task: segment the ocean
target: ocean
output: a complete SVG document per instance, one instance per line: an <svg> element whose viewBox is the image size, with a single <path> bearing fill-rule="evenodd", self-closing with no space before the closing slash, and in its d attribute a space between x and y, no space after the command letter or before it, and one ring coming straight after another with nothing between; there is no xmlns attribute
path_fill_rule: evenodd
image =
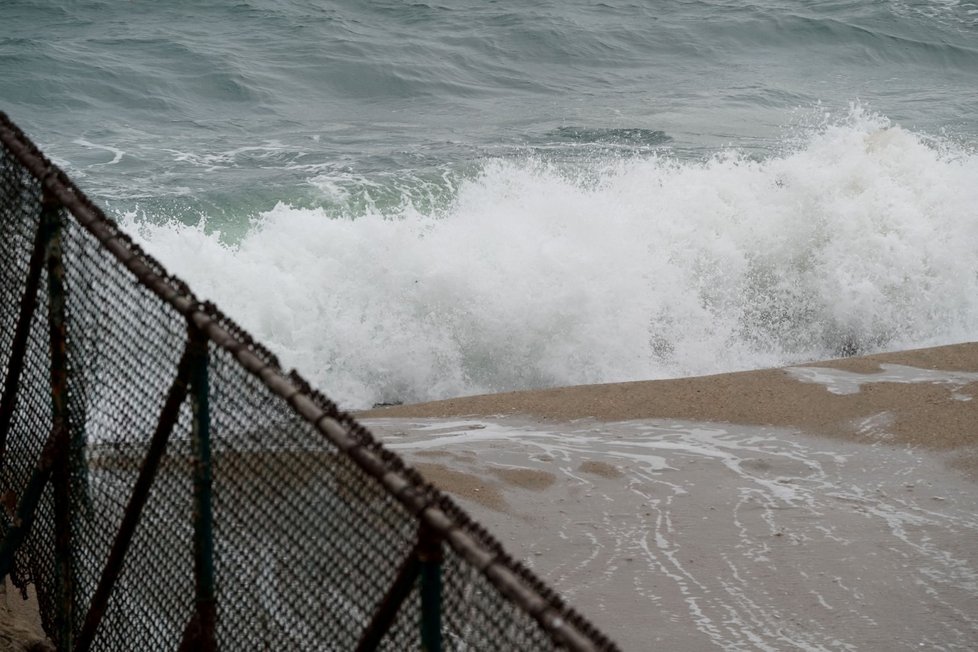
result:
<svg viewBox="0 0 978 652"><path fill-rule="evenodd" d="M4 0L0 5L0 107L148 250L347 408L548 386L674 377L768 367L841 356L978 339L978 1L827 2L667 0L648 2L391 1L227 0L199 3L182 0Z"/></svg>

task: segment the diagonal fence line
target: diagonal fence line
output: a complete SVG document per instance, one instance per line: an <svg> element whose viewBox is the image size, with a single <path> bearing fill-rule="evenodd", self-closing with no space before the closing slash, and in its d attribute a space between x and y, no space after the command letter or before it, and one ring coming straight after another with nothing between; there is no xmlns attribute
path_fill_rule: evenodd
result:
<svg viewBox="0 0 978 652"><path fill-rule="evenodd" d="M21 237L0 245L0 282L15 281L24 299L0 304L0 323L17 323L16 337L0 339L0 346L14 349L4 363L3 407L12 414L0 437L10 441L0 469L1 488L23 500L25 455L38 453L36 425L52 420L37 397L36 382L65 365L68 385L60 399L67 407L52 488L41 482L37 525L20 547L11 541L0 561L15 568L15 580L37 584L43 621L60 649L117 648L138 639L189 649L270 645L281 640L302 649L502 649L617 650L613 643L524 566L510 557L487 531L294 371L284 374L275 356L210 303L200 303L187 286L140 249L0 112L0 229ZM68 269L66 362L46 349L35 332L44 318L56 328L58 306L23 318L33 276L22 274L31 246L18 246L43 228L41 199L66 214L65 254L54 261ZM199 349L191 379L172 358L180 323ZM141 326L166 342L139 333L130 341L113 331ZM240 598L256 581L263 601ZM2 526L5 539L19 531L16 517ZM48 264L47 283L58 285L57 265ZM134 372L111 363L114 357L127 361ZM18 307L19 315L4 315L7 304ZM280 425L257 423L273 414ZM161 566L156 576L138 572Z"/></svg>

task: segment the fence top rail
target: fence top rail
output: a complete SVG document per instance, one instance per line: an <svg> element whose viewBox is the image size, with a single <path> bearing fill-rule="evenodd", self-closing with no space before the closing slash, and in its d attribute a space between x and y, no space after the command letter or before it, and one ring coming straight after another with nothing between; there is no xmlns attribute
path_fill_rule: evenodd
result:
<svg viewBox="0 0 978 652"><path fill-rule="evenodd" d="M420 474L382 444L350 414L339 409L334 402L313 387L295 370L284 372L276 356L210 302L200 302L185 282L169 273L162 264L142 250L140 246L82 192L59 167L52 163L4 112L0 110L0 142L40 185L46 201L52 201L65 208L78 224L96 238L104 250L130 272L143 285L199 329L216 346L224 350L274 394L287 402L295 413L313 427L381 485L414 516L438 533L462 559L480 571L501 594L533 618L558 647L575 651L615 651L619 649L604 633L564 602L558 594L521 563L510 556L493 536L446 495L423 479Z"/></svg>

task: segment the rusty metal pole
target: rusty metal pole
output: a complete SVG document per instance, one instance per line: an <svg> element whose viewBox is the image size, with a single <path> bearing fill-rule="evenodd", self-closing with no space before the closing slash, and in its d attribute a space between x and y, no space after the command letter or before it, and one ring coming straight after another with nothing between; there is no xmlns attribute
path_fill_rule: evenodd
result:
<svg viewBox="0 0 978 652"><path fill-rule="evenodd" d="M48 223L50 230L47 251L49 333L51 361L51 391L54 439L58 442L53 463L52 476L55 522L55 562L57 583L55 625L58 649L71 650L74 615L74 567L72 545L72 475L69 432L67 335L65 271L63 258L61 208L55 199L46 192L42 198L42 219Z"/></svg>

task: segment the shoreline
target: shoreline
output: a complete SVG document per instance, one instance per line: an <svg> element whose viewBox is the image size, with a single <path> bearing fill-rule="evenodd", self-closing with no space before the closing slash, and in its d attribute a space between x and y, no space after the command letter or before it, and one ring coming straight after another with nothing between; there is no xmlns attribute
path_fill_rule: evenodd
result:
<svg viewBox="0 0 978 652"><path fill-rule="evenodd" d="M969 343L814 363L800 366L690 378L513 392L370 410L356 415L389 446L487 526L511 553L535 570L625 649L922 649L971 650L978 634L978 621L971 608L978 594L978 490L978 343Z"/></svg>
<svg viewBox="0 0 978 652"><path fill-rule="evenodd" d="M588 385L499 393L372 409L356 413L358 419L475 417L480 416L521 416L551 422L564 422L582 419L611 422L645 419L665 419L798 429L810 434L866 442L880 442L918 446L937 451L956 451L955 465L978 481L978 399L978 344L974 342L824 361L789 367L674 379ZM800 379L800 370L820 370L849 379L857 387L853 393L833 393L824 383ZM894 366L934 374L897 379L884 371Z"/></svg>

